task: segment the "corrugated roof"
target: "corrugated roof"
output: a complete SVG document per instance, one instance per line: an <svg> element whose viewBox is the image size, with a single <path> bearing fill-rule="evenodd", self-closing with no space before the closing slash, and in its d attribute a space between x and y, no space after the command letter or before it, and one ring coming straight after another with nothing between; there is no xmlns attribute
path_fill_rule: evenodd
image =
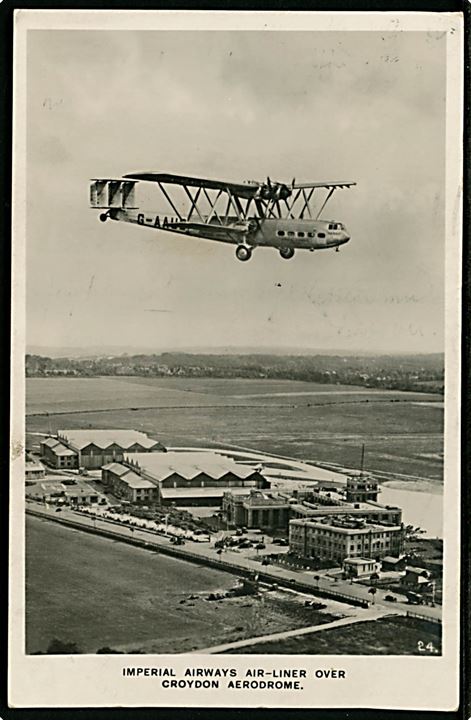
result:
<svg viewBox="0 0 471 720"><path fill-rule="evenodd" d="M46 440L42 441L41 445L45 445L51 449L54 453L54 454L63 456L76 455L76 452L70 449L56 438L52 437L48 437Z"/></svg>
<svg viewBox="0 0 471 720"><path fill-rule="evenodd" d="M137 453L125 457L126 461L136 463L140 469L151 475L158 481L162 481L173 474L177 474L186 479L192 479L203 472L213 479L220 479L230 472L240 479L245 479L255 474L253 468L241 465L230 458L211 452L167 452L165 453Z"/></svg>
<svg viewBox="0 0 471 720"><path fill-rule="evenodd" d="M132 488L139 489L155 488L155 485L151 482L142 478L128 467L120 463L111 463L103 467L103 469L111 471Z"/></svg>
<svg viewBox="0 0 471 720"><path fill-rule="evenodd" d="M40 444L45 445L51 448L57 445L58 444L60 444L58 439L53 437L48 437L48 438L41 442Z"/></svg>
<svg viewBox="0 0 471 720"><path fill-rule="evenodd" d="M66 445L58 444L60 445L53 448L52 449L54 454L60 456L77 456L77 452L65 446Z"/></svg>
<svg viewBox="0 0 471 720"><path fill-rule="evenodd" d="M118 430L74 429L68 430L58 430L58 436L64 439L71 445L80 450L91 444L95 445L101 449L105 449L115 444L124 449L127 449L138 443L142 448L163 447L158 441L149 438L146 434L139 431L116 429Z"/></svg>
<svg viewBox="0 0 471 720"><path fill-rule="evenodd" d="M119 463L110 463L103 466L103 470L111 471L116 475L121 476L131 471L128 467Z"/></svg>
<svg viewBox="0 0 471 720"><path fill-rule="evenodd" d="M130 488L135 489L154 489L156 486L151 482L147 480L142 478L138 475L132 471L128 471L128 473L121 477L121 480L127 484Z"/></svg>

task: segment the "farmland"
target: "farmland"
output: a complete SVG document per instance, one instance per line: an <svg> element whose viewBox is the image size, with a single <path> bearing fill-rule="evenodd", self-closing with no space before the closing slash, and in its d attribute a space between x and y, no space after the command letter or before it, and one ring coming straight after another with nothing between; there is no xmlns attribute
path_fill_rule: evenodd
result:
<svg viewBox="0 0 471 720"><path fill-rule="evenodd" d="M284 380L185 378L108 377L104 378L28 378L26 382L27 432L47 433L68 427L132 428L146 432L169 446L205 446L232 445L312 461L331 463L346 467L358 467L362 442L366 445L365 469L428 479L438 483L442 482L443 406L439 395L371 389L362 387L322 384ZM30 444L35 439L33 434L27 439Z"/></svg>

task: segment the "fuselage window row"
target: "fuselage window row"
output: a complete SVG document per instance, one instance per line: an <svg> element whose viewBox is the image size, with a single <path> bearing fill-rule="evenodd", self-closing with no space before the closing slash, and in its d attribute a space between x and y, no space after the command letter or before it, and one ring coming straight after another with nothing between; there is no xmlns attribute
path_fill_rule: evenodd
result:
<svg viewBox="0 0 471 720"><path fill-rule="evenodd" d="M306 236L310 238L314 238L317 234L314 232L307 232L299 231L295 233L291 231L286 232L280 229L277 233L277 237L283 237L287 236L291 237L295 236L299 238L305 238ZM325 233L318 232L318 237L325 237Z"/></svg>

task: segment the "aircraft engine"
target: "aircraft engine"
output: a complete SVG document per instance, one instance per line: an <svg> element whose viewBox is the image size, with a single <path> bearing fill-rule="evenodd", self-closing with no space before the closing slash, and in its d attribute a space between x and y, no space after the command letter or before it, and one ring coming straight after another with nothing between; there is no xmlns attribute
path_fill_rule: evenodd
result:
<svg viewBox="0 0 471 720"><path fill-rule="evenodd" d="M264 200L270 200L274 201L283 200L287 199L291 194L291 189L283 183L273 183L267 178L267 183L260 187L260 197Z"/></svg>

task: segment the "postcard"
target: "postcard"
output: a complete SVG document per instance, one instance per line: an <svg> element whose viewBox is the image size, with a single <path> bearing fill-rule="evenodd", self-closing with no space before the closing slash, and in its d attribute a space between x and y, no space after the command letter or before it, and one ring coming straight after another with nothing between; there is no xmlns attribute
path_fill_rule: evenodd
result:
<svg viewBox="0 0 471 720"><path fill-rule="evenodd" d="M446 711L458 707L460 576L460 348L462 180L462 15L450 13L209 12L16 10L14 40L13 260L10 614L9 701L12 707L179 707L372 708Z"/></svg>

